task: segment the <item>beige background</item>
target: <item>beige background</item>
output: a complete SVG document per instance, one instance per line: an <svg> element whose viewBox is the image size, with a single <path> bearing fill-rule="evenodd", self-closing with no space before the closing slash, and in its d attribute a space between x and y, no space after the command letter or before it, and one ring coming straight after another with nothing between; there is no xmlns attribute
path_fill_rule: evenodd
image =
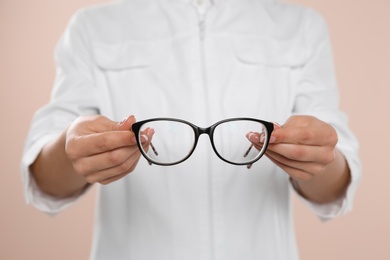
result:
<svg viewBox="0 0 390 260"><path fill-rule="evenodd" d="M381 260L390 259L390 173L388 168L390 137L389 133L390 90L390 0L291 0L311 7L322 13L328 22L334 46L336 66L342 99L341 106L350 115L350 125L360 140L364 174L356 199L355 207L352 213L329 222L322 223L294 198L297 235L302 260L352 259L356 260L369 259ZM0 0L0 111L1 115L0 154L1 162L0 185L0 259L88 259L91 239L95 191L91 192L77 204L55 217L50 217L25 204L23 196L19 168L19 163L26 134L34 111L48 101L54 76L53 51L54 46L72 14L81 7L104 1L100 0Z"/></svg>

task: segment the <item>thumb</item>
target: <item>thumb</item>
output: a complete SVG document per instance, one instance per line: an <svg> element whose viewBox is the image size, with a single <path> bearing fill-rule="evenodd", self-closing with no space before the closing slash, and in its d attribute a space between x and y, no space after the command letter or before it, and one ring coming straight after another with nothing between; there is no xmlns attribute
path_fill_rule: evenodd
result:
<svg viewBox="0 0 390 260"><path fill-rule="evenodd" d="M116 123L115 128L117 130L122 131L131 130L132 124L136 122L136 120L134 116L132 115L125 118L120 122Z"/></svg>
<svg viewBox="0 0 390 260"><path fill-rule="evenodd" d="M272 134L271 133L270 143L276 143L278 138L277 139L278 133L277 135L277 130L281 129L282 127L279 123L275 122L273 122L274 128Z"/></svg>

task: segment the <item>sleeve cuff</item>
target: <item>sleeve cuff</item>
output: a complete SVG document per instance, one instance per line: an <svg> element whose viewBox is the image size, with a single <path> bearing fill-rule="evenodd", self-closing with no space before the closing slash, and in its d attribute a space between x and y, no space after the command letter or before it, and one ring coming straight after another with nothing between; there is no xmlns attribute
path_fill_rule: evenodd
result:
<svg viewBox="0 0 390 260"><path fill-rule="evenodd" d="M54 215L75 203L86 191L90 189L91 185L88 186L80 192L75 194L70 197L64 198L59 198L51 196L41 191L36 183L34 178L30 172L29 167L35 160L39 154L44 145L51 141L57 135L48 135L33 144L24 154L21 165L21 171L26 204L30 204L41 211L46 213L50 215Z"/></svg>
<svg viewBox="0 0 390 260"><path fill-rule="evenodd" d="M335 201L329 203L323 204L318 204L310 201L300 195L294 187L290 180L292 189L293 189L303 203L313 212L319 217L321 221L327 221L337 217L345 214L352 210L353 206L354 199L357 187L360 179L361 173L360 166L358 162L354 161L346 155L346 159L349 165L351 174L351 180L347 189L344 196Z"/></svg>

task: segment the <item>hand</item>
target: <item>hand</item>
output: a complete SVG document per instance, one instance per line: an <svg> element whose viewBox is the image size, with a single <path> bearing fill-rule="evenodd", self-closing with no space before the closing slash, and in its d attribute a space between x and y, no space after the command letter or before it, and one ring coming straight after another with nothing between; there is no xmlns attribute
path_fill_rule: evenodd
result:
<svg viewBox="0 0 390 260"><path fill-rule="evenodd" d="M301 181L307 181L325 172L327 167L335 160L335 147L338 141L337 134L333 127L326 123L312 116L291 116L282 127L276 125L271 137L270 143L265 154L277 165L290 175L293 179ZM261 148L260 134L252 133L249 138L256 147Z"/></svg>
<svg viewBox="0 0 390 260"><path fill-rule="evenodd" d="M107 184L122 178L135 169L141 155L137 146L134 134L130 129L135 120L134 116L130 116L119 123L111 120L103 116L88 116L79 118L67 129L65 149L66 154L71 161L75 172L79 175L83 176L88 183L96 183ZM147 146L152 137L154 132L152 129L148 129L143 132L143 141Z"/></svg>

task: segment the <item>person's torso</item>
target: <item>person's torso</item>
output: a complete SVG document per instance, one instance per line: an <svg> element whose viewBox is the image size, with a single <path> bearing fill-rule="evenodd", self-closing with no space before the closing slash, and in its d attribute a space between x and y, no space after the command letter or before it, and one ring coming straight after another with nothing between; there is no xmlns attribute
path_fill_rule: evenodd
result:
<svg viewBox="0 0 390 260"><path fill-rule="evenodd" d="M302 9L275 3L250 0L216 0L206 13L202 23L197 10L193 4L177 0L130 0L123 3L88 9L85 13L90 25L88 30L96 65L94 69L96 87L101 106L101 114L117 120L132 114L139 120L157 117L174 117L189 121L199 126L206 127L222 119L234 117L252 117L270 121L283 122L291 115L294 104L294 69L302 64L307 56L303 48ZM270 162L265 156L249 170L245 167L231 165L222 161L213 153L208 139L201 137L195 152L186 162L172 167L150 166L142 157L135 171L125 178L113 184L100 187L99 205L92 259L160 259L179 260L220 259L226 260L247 259L296 259L295 243L291 219L288 176Z"/></svg>

